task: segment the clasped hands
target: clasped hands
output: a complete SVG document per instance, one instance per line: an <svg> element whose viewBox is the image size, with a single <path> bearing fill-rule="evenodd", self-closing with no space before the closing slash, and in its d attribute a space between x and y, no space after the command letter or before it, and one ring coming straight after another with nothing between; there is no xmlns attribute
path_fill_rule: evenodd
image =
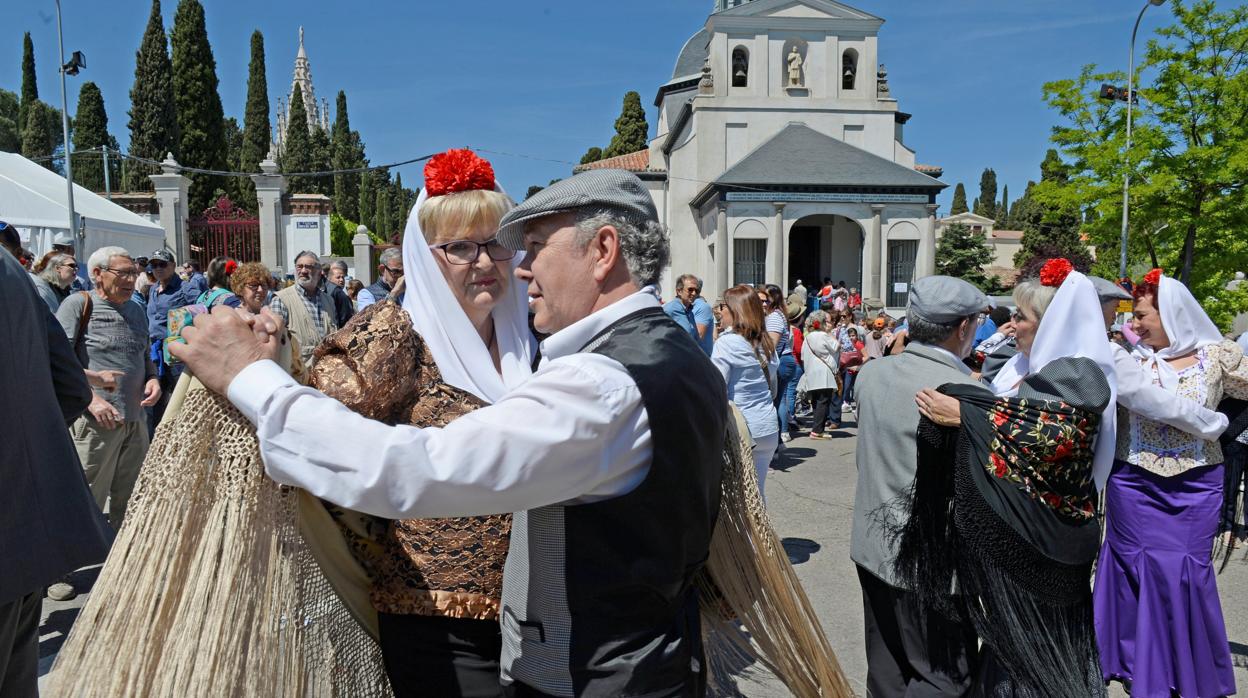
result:
<svg viewBox="0 0 1248 698"><path fill-rule="evenodd" d="M284 322L265 307L258 316L242 309L219 307L212 312L196 315L193 326L182 329L181 335L185 342L169 344L169 352L186 366L205 387L224 396L231 382L245 368L255 362L265 360L276 360L285 341Z"/></svg>

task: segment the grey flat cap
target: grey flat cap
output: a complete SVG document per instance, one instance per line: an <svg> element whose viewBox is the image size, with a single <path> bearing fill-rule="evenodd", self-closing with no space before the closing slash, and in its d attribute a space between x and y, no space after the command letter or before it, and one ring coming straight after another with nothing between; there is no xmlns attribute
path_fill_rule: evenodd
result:
<svg viewBox="0 0 1248 698"><path fill-rule="evenodd" d="M984 311L994 306L992 300L975 286L961 279L947 276L928 276L915 281L910 287L908 312L929 322L940 324L952 322Z"/></svg>
<svg viewBox="0 0 1248 698"><path fill-rule="evenodd" d="M608 209L619 213L629 219L641 221L649 220L657 222L658 216L653 199L639 178L624 170L607 169L586 171L555 183L521 203L506 214L501 221L497 239L505 246L514 250L523 250L524 224L542 217L584 209Z"/></svg>
<svg viewBox="0 0 1248 698"><path fill-rule="evenodd" d="M1123 300L1128 301L1132 300L1131 294L1121 287L1106 279L1096 276L1088 276L1087 278L1092 282L1101 302L1104 303L1113 300Z"/></svg>

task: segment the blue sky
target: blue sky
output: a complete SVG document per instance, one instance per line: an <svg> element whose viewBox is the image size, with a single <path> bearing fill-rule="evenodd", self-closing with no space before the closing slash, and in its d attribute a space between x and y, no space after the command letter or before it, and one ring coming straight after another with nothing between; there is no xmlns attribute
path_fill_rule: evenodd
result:
<svg viewBox="0 0 1248 698"><path fill-rule="evenodd" d="M243 120L250 32L258 28L265 34L268 82L273 100L288 93L301 23L319 99L346 90L353 127L362 133L372 163L394 162L452 147L472 146L513 155L489 154L504 186L519 198L528 186L564 176L590 145L606 146L625 91L639 90L654 127L653 96L670 75L681 45L704 24L713 0L552 0L455 2L358 0L332 3L285 0L203 0L226 114ZM969 199L977 195L981 169L992 166L1015 200L1029 179L1036 179L1055 117L1040 99L1043 82L1076 75L1086 62L1125 71L1130 30L1141 0L861 0L848 3L887 20L880 33L881 60L888 65L892 93L913 117L906 128L906 143L917 150L919 162L943 165L948 188L939 201L947 209L954 183L965 182ZM82 80L94 80L103 90L111 130L124 146L128 140L126 112L135 56L150 9L149 0L63 0L66 51L84 50L89 68L68 83L71 111ZM19 90L22 31L30 31L35 45L40 97L59 106L55 15L53 0L20 0L0 4L0 88ZM1142 24L1140 50L1154 28L1172 21L1168 7L1150 8ZM420 182L420 164L400 169L409 187ZM171 26L177 0L164 0L165 26Z"/></svg>

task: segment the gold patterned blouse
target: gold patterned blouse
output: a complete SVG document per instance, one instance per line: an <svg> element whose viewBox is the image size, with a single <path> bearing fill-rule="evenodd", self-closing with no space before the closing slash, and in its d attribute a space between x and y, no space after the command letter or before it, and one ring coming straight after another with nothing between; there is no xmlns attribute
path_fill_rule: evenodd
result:
<svg viewBox="0 0 1248 698"><path fill-rule="evenodd" d="M1117 458L1162 476L1178 475L1196 467L1223 463L1222 449L1217 441L1206 441L1171 426L1139 416L1119 407ZM1248 400L1248 360L1239 346L1230 340L1207 346L1196 353L1196 363L1179 371L1178 397L1192 400L1210 409L1215 409L1224 396ZM1157 373L1153 368L1153 382L1159 384Z"/></svg>
<svg viewBox="0 0 1248 698"><path fill-rule="evenodd" d="M378 612L494 620L499 615L502 575L512 521L510 515L392 521L350 512L326 503L353 553L372 578L371 601ZM471 394L444 383L427 346L415 332L407 313L393 301L383 301L370 306L318 346L310 384L340 401L361 415L390 424L408 424L420 427L439 427L485 404Z"/></svg>

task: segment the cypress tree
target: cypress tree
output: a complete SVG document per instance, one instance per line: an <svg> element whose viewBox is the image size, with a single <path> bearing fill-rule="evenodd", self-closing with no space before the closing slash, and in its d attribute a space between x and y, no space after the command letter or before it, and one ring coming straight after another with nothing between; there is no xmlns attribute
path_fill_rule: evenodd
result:
<svg viewBox="0 0 1248 698"><path fill-rule="evenodd" d="M412 202L410 190L406 189L402 183L401 173L396 172L390 197L391 203L390 221L393 229L391 239L396 242L401 242Z"/></svg>
<svg viewBox="0 0 1248 698"><path fill-rule="evenodd" d="M75 127L73 131L73 150L77 152L107 146L110 142L107 127L107 117L102 94L95 82L87 81L81 85L75 116ZM104 191L103 157L98 152L85 155L75 157L73 171L75 182L92 191Z"/></svg>
<svg viewBox="0 0 1248 698"><path fill-rule="evenodd" d="M331 140L333 152L332 169L338 170L358 167L362 166L362 148L358 147L358 135L351 131L345 92L339 90L336 100L336 114L331 135ZM333 196L336 210L347 220L357 220L360 214L359 204L360 178L359 173L340 173L333 176Z"/></svg>
<svg viewBox="0 0 1248 698"><path fill-rule="evenodd" d="M1014 264L1020 271L1020 279L1037 275L1040 267L1051 257L1065 257L1081 272L1087 272L1093 261L1081 233L1082 221L1077 209L1047 206L1034 196L1033 186L1030 182L1027 190L1017 204L1017 222L1024 233L1021 243L1021 249L1015 254ZM1041 166L1042 182L1065 183L1069 177L1068 168L1054 149L1049 149Z"/></svg>
<svg viewBox="0 0 1248 698"><path fill-rule="evenodd" d="M33 43L29 32L25 32L23 39L23 51L21 68L22 76L18 118L19 130L24 130L28 120L28 113L32 104L38 99L38 92L33 49Z"/></svg>
<svg viewBox="0 0 1248 698"><path fill-rule="evenodd" d="M22 155L30 159L45 158L36 161L48 169L57 172L56 161L50 157L60 143L62 136L59 127L59 112L37 99L28 104L27 115L27 123L22 135Z"/></svg>
<svg viewBox="0 0 1248 698"><path fill-rule="evenodd" d="M377 176L376 171L367 171L361 174L358 209L359 223L368 227L371 232L377 233L375 217L376 190L375 183Z"/></svg>
<svg viewBox="0 0 1248 698"><path fill-rule="evenodd" d="M17 94L0 88L0 151L9 152L21 152L21 140L19 124L20 103Z"/></svg>
<svg viewBox="0 0 1248 698"><path fill-rule="evenodd" d="M960 182L956 185L951 206L950 214L955 215L967 212L968 210L965 187Z"/></svg>
<svg viewBox="0 0 1248 698"><path fill-rule="evenodd" d="M997 185L995 171L990 168L986 168L981 175L980 186L980 193L974 210L975 214L990 218L996 218Z"/></svg>
<svg viewBox="0 0 1248 698"><path fill-rule="evenodd" d="M383 175L383 179L379 183L376 194L375 213L376 233L384 239L390 238L392 231L390 204L390 184L388 178Z"/></svg>
<svg viewBox="0 0 1248 698"><path fill-rule="evenodd" d="M311 158L309 171L328 171L332 169L332 146L329 135L318 126L309 129L309 142ZM309 192L321 194L332 197L333 193L333 177L308 177Z"/></svg>
<svg viewBox="0 0 1248 698"><path fill-rule="evenodd" d="M177 157L182 164L194 167L222 170L227 168L226 144L221 137L224 131L224 115L219 93L215 59L207 36L203 5L197 0L180 0L175 16L171 37L172 49L173 86L178 138ZM199 211L209 206L214 193L225 185L220 176L191 173L190 210Z"/></svg>
<svg viewBox="0 0 1248 698"><path fill-rule="evenodd" d="M640 99L640 95L635 91L629 91L624 97L622 112L615 123L616 132L606 150L602 152L602 159L610 158L644 149L647 145L648 125Z"/></svg>
<svg viewBox="0 0 1248 698"><path fill-rule="evenodd" d="M243 131L235 117L229 117L224 120L222 138L226 145L228 169L242 171L237 167L241 161L244 138ZM248 192L254 190L248 177L225 177L225 192L236 206L245 200Z"/></svg>
<svg viewBox="0 0 1248 698"><path fill-rule="evenodd" d="M259 164L266 156L270 147L270 120L263 34L256 29L251 36L251 52L241 151L237 165L240 172L259 172ZM248 178L239 178L243 183L238 187L241 205L249 211L256 211L257 201L253 182Z"/></svg>
<svg viewBox="0 0 1248 698"><path fill-rule="evenodd" d="M308 130L306 110L300 86L296 84L292 93L290 106L287 118L287 124L281 166L281 172L306 172L312 169L311 137ZM290 177L290 190L295 193L308 193L309 183L305 177Z"/></svg>
<svg viewBox="0 0 1248 698"><path fill-rule="evenodd" d="M1009 211L1010 211L1008 185L1004 185L1003 188L1002 201L1000 205L997 209L997 221L1003 224L1008 223Z"/></svg>
<svg viewBox="0 0 1248 698"><path fill-rule="evenodd" d="M136 54L134 83L130 91L129 129L130 135L129 154L161 162L171 152L177 149L177 122L175 113L173 91L173 74L162 17L160 0L153 0L148 22L141 44ZM126 167L125 189L132 191L147 191L153 189L148 175L156 173L158 168L129 160Z"/></svg>

